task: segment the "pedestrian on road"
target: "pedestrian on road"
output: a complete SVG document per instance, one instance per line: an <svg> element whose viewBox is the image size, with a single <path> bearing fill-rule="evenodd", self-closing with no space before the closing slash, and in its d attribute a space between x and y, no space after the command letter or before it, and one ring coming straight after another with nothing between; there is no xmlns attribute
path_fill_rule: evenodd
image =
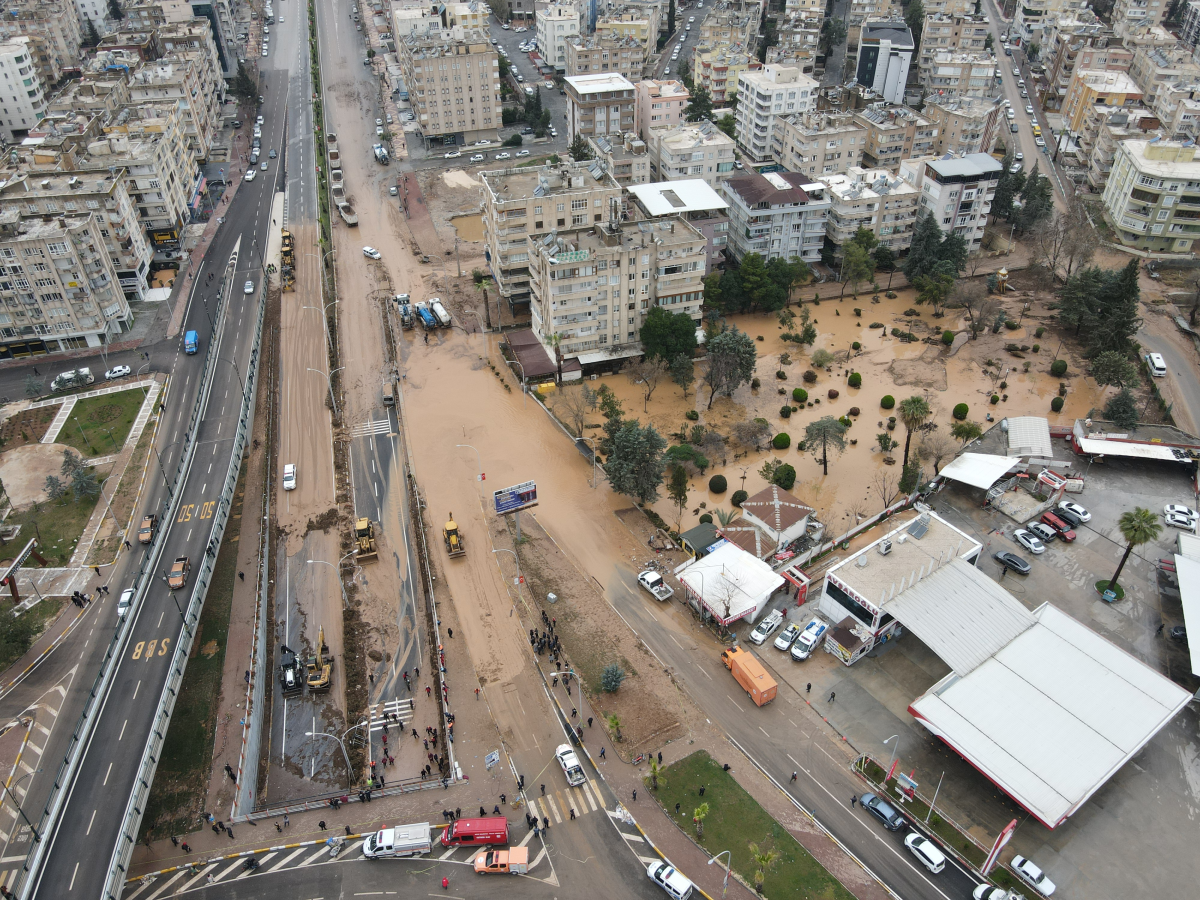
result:
<svg viewBox="0 0 1200 900"><path fill-rule="evenodd" d="M232 840L234 839L234 835L232 830L233 829L228 827L227 826L226 831L230 839Z"/></svg>
<svg viewBox="0 0 1200 900"><path fill-rule="evenodd" d="M479 699L480 692L480 688L476 688L474 692L477 700Z"/></svg>
<svg viewBox="0 0 1200 900"><path fill-rule="evenodd" d="M414 739L418 739L418 734L415 728L412 728L412 735Z"/></svg>
<svg viewBox="0 0 1200 900"><path fill-rule="evenodd" d="M178 847L179 845L179 840L177 836L173 835L170 838L174 846Z"/></svg>
<svg viewBox="0 0 1200 900"><path fill-rule="evenodd" d="M833 691L831 691L830 695L827 702L831 702L829 703L835 702L836 693Z"/></svg>
<svg viewBox="0 0 1200 900"><path fill-rule="evenodd" d="M549 826L549 821L548 817L543 816L543 830L548 830Z"/></svg>
<svg viewBox="0 0 1200 900"><path fill-rule="evenodd" d="M428 699L431 695L431 687L427 685L425 689L426 689L427 697Z"/></svg>
<svg viewBox="0 0 1200 900"><path fill-rule="evenodd" d="M592 717L588 717L587 724L589 728L591 727L593 722L593 718Z"/></svg>
<svg viewBox="0 0 1200 900"><path fill-rule="evenodd" d="M326 824L324 820L320 820L318 824L319 830L326 830Z"/></svg>
<svg viewBox="0 0 1200 900"><path fill-rule="evenodd" d="M636 803L637 796L637 792L635 788L632 792L632 798Z"/></svg>
<svg viewBox="0 0 1200 900"><path fill-rule="evenodd" d="M857 795L852 795L850 799L850 804L853 809L857 802Z"/></svg>
<svg viewBox="0 0 1200 900"><path fill-rule="evenodd" d="M501 792L500 799L501 804L506 804L507 800L506 799L506 794Z"/></svg>
<svg viewBox="0 0 1200 900"><path fill-rule="evenodd" d="M577 709L573 707L571 711L571 718L575 718L577 715Z"/></svg>
<svg viewBox="0 0 1200 900"><path fill-rule="evenodd" d="M811 687L812 687L811 683L806 683L806 694L810 693L811 691Z"/></svg>
<svg viewBox="0 0 1200 900"><path fill-rule="evenodd" d="M541 784L540 787L542 796L545 796L545 784Z"/></svg>
<svg viewBox="0 0 1200 900"><path fill-rule="evenodd" d="M442 882L442 886L444 890L448 889L449 882L447 877L443 877ZM426 343L428 339L426 335Z"/></svg>
<svg viewBox="0 0 1200 900"><path fill-rule="evenodd" d="M244 582L245 578L245 575L243 571L239 571L238 574L239 579Z"/></svg>
<svg viewBox="0 0 1200 900"><path fill-rule="evenodd" d="M458 819L461 815L461 808L455 808L453 815L453 819Z"/></svg>
<svg viewBox="0 0 1200 900"><path fill-rule="evenodd" d="M493 815L497 816L501 814L499 805L498 804L494 806Z"/></svg>
<svg viewBox="0 0 1200 900"><path fill-rule="evenodd" d="M186 841L181 843L181 847L186 854L190 854L191 850L189 845Z"/></svg>
<svg viewBox="0 0 1200 900"><path fill-rule="evenodd" d="M283 823L285 828L290 826L290 821L289 817L286 813L284 816Z"/></svg>
<svg viewBox="0 0 1200 900"><path fill-rule="evenodd" d="M219 829L218 824L215 823L211 826L214 833L215 834L219 834Z"/></svg>
<svg viewBox="0 0 1200 900"><path fill-rule="evenodd" d="M277 821L274 823L277 830L277 833L282 833L282 828L281 823Z"/></svg>
<svg viewBox="0 0 1200 900"><path fill-rule="evenodd" d="M453 630L452 628L448 628L448 634L449 638L453 639Z"/></svg>
<svg viewBox="0 0 1200 900"><path fill-rule="evenodd" d="M131 549L131 545L129 541L125 539L124 544L126 549Z"/></svg>
<svg viewBox="0 0 1200 900"><path fill-rule="evenodd" d="M423 741L424 748L428 751L429 746L428 739L424 740Z"/></svg>
<svg viewBox="0 0 1200 900"><path fill-rule="evenodd" d="M605 758L605 748L601 746L600 753L600 758L603 759Z"/></svg>
<svg viewBox="0 0 1200 900"><path fill-rule="evenodd" d="M797 781L798 773L799 772L793 771L789 783L794 783Z"/></svg>
<svg viewBox="0 0 1200 900"><path fill-rule="evenodd" d="M33 373L35 376L40 374L36 366L34 366L33 369Z"/></svg>
<svg viewBox="0 0 1200 900"><path fill-rule="evenodd" d="M576 818L576 814L574 809L572 807L570 810L570 819L573 820Z"/></svg>
<svg viewBox="0 0 1200 900"><path fill-rule="evenodd" d="M1160 624L1156 630L1156 636L1160 636L1163 632L1164 628L1164 624L1160 622Z"/></svg>
<svg viewBox="0 0 1200 900"><path fill-rule="evenodd" d="M661 766L663 761L663 757L661 751L657 753L657 763Z"/></svg>

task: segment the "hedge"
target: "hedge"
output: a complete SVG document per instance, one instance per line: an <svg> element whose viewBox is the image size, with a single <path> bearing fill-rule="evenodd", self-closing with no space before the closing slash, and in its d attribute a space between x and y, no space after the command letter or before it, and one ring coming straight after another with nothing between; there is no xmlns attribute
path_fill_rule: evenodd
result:
<svg viewBox="0 0 1200 900"><path fill-rule="evenodd" d="M1061 358L1053 362L1050 369L1051 375L1055 377L1061 377L1067 373L1067 362Z"/></svg>
<svg viewBox="0 0 1200 900"><path fill-rule="evenodd" d="M849 377L848 382L848 386L852 388L860 388L862 381L862 377L860 373L856 372L852 372Z"/></svg>
<svg viewBox="0 0 1200 900"><path fill-rule="evenodd" d="M953 417L957 420L962 421L966 419L969 412L969 407L967 403L960 403L955 405L952 412Z"/></svg>
<svg viewBox="0 0 1200 900"><path fill-rule="evenodd" d="M895 398L891 395L885 395L881 400L881 408L886 409L892 409L895 405Z"/></svg>
<svg viewBox="0 0 1200 900"><path fill-rule="evenodd" d="M792 398L795 403L805 403L808 398L808 392L802 388L794 388L792 392Z"/></svg>
<svg viewBox="0 0 1200 900"><path fill-rule="evenodd" d="M786 433L779 433L773 438L772 443L773 447L778 450L783 450L789 448L791 441L790 436Z"/></svg>

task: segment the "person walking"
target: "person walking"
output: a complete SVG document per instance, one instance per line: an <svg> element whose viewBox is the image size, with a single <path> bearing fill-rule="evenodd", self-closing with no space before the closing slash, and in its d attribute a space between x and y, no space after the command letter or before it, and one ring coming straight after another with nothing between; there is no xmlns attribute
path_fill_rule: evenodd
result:
<svg viewBox="0 0 1200 900"><path fill-rule="evenodd" d="M793 771L789 783L796 783L798 776L798 772Z"/></svg>
<svg viewBox="0 0 1200 900"><path fill-rule="evenodd" d="M600 753L600 757L601 759L605 759L605 748L601 746Z"/></svg>
<svg viewBox="0 0 1200 900"><path fill-rule="evenodd" d="M171 834L171 841L174 846L177 847L179 846L179 840L177 836Z"/></svg>
<svg viewBox="0 0 1200 900"><path fill-rule="evenodd" d="M590 728L592 725L593 721L593 717L588 717L587 722L587 726Z"/></svg>
<svg viewBox="0 0 1200 900"><path fill-rule="evenodd" d="M541 784L540 787L541 792L541 796L545 796L545 784Z"/></svg>
<svg viewBox="0 0 1200 900"><path fill-rule="evenodd" d="M806 694L811 693L811 687L812 687L811 683L806 683Z"/></svg>
<svg viewBox="0 0 1200 900"><path fill-rule="evenodd" d="M827 702L831 702L829 703L835 702L836 694L834 691L831 691Z"/></svg>
<svg viewBox="0 0 1200 900"><path fill-rule="evenodd" d="M324 820L320 820L318 824L318 828L322 831L326 830L326 823Z"/></svg>
<svg viewBox="0 0 1200 900"><path fill-rule="evenodd" d="M675 805L675 809L676 815L680 815L680 803L677 802Z"/></svg>
<svg viewBox="0 0 1200 900"><path fill-rule="evenodd" d="M632 792L632 800L636 802L637 796L637 792L635 788Z"/></svg>
<svg viewBox="0 0 1200 900"><path fill-rule="evenodd" d="M290 819L286 812L283 819L283 823L285 828L290 826Z"/></svg>
<svg viewBox="0 0 1200 900"><path fill-rule="evenodd" d="M447 876L442 878L442 884L443 890L447 890L449 884ZM426 343L428 343L428 334L426 334Z"/></svg>
<svg viewBox="0 0 1200 900"><path fill-rule="evenodd" d="M549 821L548 817L543 817L543 830L548 830L549 826Z"/></svg>
<svg viewBox="0 0 1200 900"><path fill-rule="evenodd" d="M858 800L857 795L852 795L850 799L850 804L853 810Z"/></svg>
<svg viewBox="0 0 1200 900"><path fill-rule="evenodd" d="M661 766L663 762L663 756L661 750L657 755L657 763Z"/></svg>
<svg viewBox="0 0 1200 900"><path fill-rule="evenodd" d="M702 785L699 790L699 796L703 797L705 793L706 789L706 786Z"/></svg>
<svg viewBox="0 0 1200 900"><path fill-rule="evenodd" d="M570 810L570 819L573 820L576 818L576 813L575 811L572 807Z"/></svg>
<svg viewBox="0 0 1200 900"><path fill-rule="evenodd" d="M191 854L191 849L189 844L185 841L181 843L181 849L187 854Z"/></svg>

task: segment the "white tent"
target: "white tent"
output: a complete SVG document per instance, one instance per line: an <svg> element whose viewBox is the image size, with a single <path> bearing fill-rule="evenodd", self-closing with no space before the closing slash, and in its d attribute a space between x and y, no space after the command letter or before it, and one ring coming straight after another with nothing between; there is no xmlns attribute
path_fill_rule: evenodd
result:
<svg viewBox="0 0 1200 900"><path fill-rule="evenodd" d="M960 481L985 490L989 488L1011 469L1020 463L1016 458L989 454L963 453L940 471L937 477Z"/></svg>
<svg viewBox="0 0 1200 900"><path fill-rule="evenodd" d="M784 585L784 578L773 571L769 565L731 542L725 542L712 552L690 564L677 575L689 596L697 600L717 619L725 624L744 619L749 622L754 622L773 593Z"/></svg>

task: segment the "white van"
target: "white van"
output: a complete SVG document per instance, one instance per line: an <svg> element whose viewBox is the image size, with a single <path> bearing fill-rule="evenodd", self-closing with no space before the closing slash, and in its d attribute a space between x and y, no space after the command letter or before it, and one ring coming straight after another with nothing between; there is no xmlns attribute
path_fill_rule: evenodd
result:
<svg viewBox="0 0 1200 900"><path fill-rule="evenodd" d="M421 823L383 829L368 837L362 846L364 856L369 859L410 857L428 853L431 848L430 827L428 823Z"/></svg>
<svg viewBox="0 0 1200 900"><path fill-rule="evenodd" d="M1155 377L1164 377L1168 374L1164 358L1160 354L1151 352L1145 355L1145 359L1151 374Z"/></svg>
<svg viewBox="0 0 1200 900"><path fill-rule="evenodd" d="M946 866L946 855L931 841L913 830L905 839L904 844L920 862L934 874L940 873Z"/></svg>
<svg viewBox="0 0 1200 900"><path fill-rule="evenodd" d="M694 890L693 883L683 875L668 862L657 862L650 863L647 869L647 876L663 889L674 900L688 900L692 897Z"/></svg>

